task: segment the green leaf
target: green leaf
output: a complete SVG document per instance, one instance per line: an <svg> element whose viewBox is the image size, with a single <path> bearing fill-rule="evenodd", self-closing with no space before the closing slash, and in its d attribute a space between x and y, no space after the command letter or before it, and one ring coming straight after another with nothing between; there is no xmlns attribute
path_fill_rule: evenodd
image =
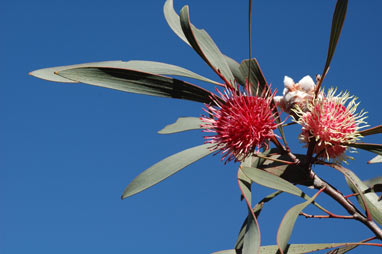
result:
<svg viewBox="0 0 382 254"><path fill-rule="evenodd" d="M218 48L214 42L205 30L198 29L190 23L188 6L184 6L180 13L180 21L183 32L190 44L193 48L202 58L219 76L222 75L226 81L234 85L234 78L232 73L223 55Z"/></svg>
<svg viewBox="0 0 382 254"><path fill-rule="evenodd" d="M333 248L347 244L348 243L323 243L321 244L290 244L288 248L288 254L297 254L310 253L316 251L332 248ZM261 254L274 254L278 253L278 249L277 245L273 245L271 246L267 246L261 247Z"/></svg>
<svg viewBox="0 0 382 254"><path fill-rule="evenodd" d="M41 69L30 72L29 75L42 79L55 82L72 83L77 83L79 82L75 81L65 78L56 74L59 72L68 69L76 68L81 67L113 67L122 63L122 61L105 61L103 62L98 62L79 64L63 66L54 67Z"/></svg>
<svg viewBox="0 0 382 254"><path fill-rule="evenodd" d="M277 196L283 192L281 191L277 191L270 194L265 197L259 202L257 203L253 209L253 213L254 213L257 219L261 212L264 205L264 204L270 201ZM248 217L253 215L248 215L244 221L240 230L237 240L235 244L235 249L238 250L243 248L244 237L246 232L247 224Z"/></svg>
<svg viewBox="0 0 382 254"><path fill-rule="evenodd" d="M337 166L337 169L341 171L345 175L346 181L350 189L355 193L361 194L356 197L358 201L364 210L368 210L372 218L378 223L382 226L382 201L379 201L379 199L375 192L371 192L364 194L368 189L368 186L362 182L354 172L341 166Z"/></svg>
<svg viewBox="0 0 382 254"><path fill-rule="evenodd" d="M323 80L328 70L338 42L342 29L345 20L348 2L348 0L337 0L337 2L333 16L329 43L328 52L326 61L322 76L322 80Z"/></svg>
<svg viewBox="0 0 382 254"><path fill-rule="evenodd" d="M301 211L314 201L314 200L320 192L317 192L314 196L303 203L297 205L288 210L283 219L279 227L277 235L277 245L278 245L281 252L282 253L286 253L288 245L289 240L296 221Z"/></svg>
<svg viewBox="0 0 382 254"><path fill-rule="evenodd" d="M240 168L238 171L238 181L239 187L241 191L243 197L247 203L248 207L251 209L252 198L251 193L251 179L246 176Z"/></svg>
<svg viewBox="0 0 382 254"><path fill-rule="evenodd" d="M237 176L239 187L248 207L248 216L244 238L243 243L243 254L258 253L260 246L260 232L257 220L252 210L251 204L252 200L251 193L251 180L242 172L241 168L239 168Z"/></svg>
<svg viewBox="0 0 382 254"><path fill-rule="evenodd" d="M350 144L344 144L344 145L361 149L378 154L378 155L382 155L382 144L363 143L352 143Z"/></svg>
<svg viewBox="0 0 382 254"><path fill-rule="evenodd" d="M257 253L259 252L260 244L260 235L259 228L256 220L255 222L254 218L249 210L249 215L247 220L246 231L244 236L242 254L250 254Z"/></svg>
<svg viewBox="0 0 382 254"><path fill-rule="evenodd" d="M259 65L256 59L254 58L250 60L248 59L244 60L240 65L240 69L244 76L244 77L248 78L249 76L249 81L252 85L252 90L254 93L260 95L264 89L267 85L267 83ZM252 73L248 73L249 69L249 64L250 66L250 72ZM257 89L260 90L256 93Z"/></svg>
<svg viewBox="0 0 382 254"><path fill-rule="evenodd" d="M175 34L187 44L191 47L193 47L191 45L184 34L181 26L180 19L178 15L175 11L173 5L173 0L167 0L165 3L163 10L164 10L164 15L166 20L168 24ZM239 67L240 65L236 61L229 57L225 55L223 55L223 56L231 71L233 75L239 84L244 85L245 83L245 78L240 71ZM192 23L191 26L193 26Z"/></svg>
<svg viewBox="0 0 382 254"><path fill-rule="evenodd" d="M260 185L277 190L278 190L294 195L301 197L307 200L311 199L310 198L310 197L294 185L278 176L272 174L260 169L252 167L243 167L242 170L246 176L254 182ZM313 204L322 210L324 210L324 208L314 201Z"/></svg>
<svg viewBox="0 0 382 254"><path fill-rule="evenodd" d="M370 189L375 192L381 192L382 190L382 177L380 176L367 180L363 181L364 184Z"/></svg>
<svg viewBox="0 0 382 254"><path fill-rule="evenodd" d="M190 46L191 46L183 32L180 22L180 19L178 15L175 11L173 5L173 0L167 0L164 5L163 9L165 18L168 24L175 34L187 44Z"/></svg>
<svg viewBox="0 0 382 254"><path fill-rule="evenodd" d="M351 246L346 246L334 249L326 253L327 254L342 254L346 253L359 246L360 245L349 245Z"/></svg>
<svg viewBox="0 0 382 254"><path fill-rule="evenodd" d="M198 117L180 117L182 118L178 118L176 122L172 124L166 126L161 130L157 132L160 134L169 134L181 132L185 131L198 129L202 129L201 125L203 124L202 120Z"/></svg>
<svg viewBox="0 0 382 254"><path fill-rule="evenodd" d="M100 62L88 63L73 65L55 67L42 69L31 72L30 75L40 78L56 82L76 83L77 82L60 76L55 73L68 69L71 69L81 67L98 67L109 68L128 69L147 73L164 75L179 76L191 78L211 83L217 85L221 85L217 82L212 80L181 67L174 65L159 62L149 61L141 61L133 60L128 62L120 61L112 61Z"/></svg>
<svg viewBox="0 0 382 254"><path fill-rule="evenodd" d="M247 167L243 167L242 170L246 176L254 182L263 186L274 189L289 193L293 195L299 196L302 197L306 196L299 188L289 182L285 180L280 177L276 176L265 171L260 169L251 167L251 168Z"/></svg>
<svg viewBox="0 0 382 254"><path fill-rule="evenodd" d="M240 69L240 67L239 63L234 60L233 59L229 57L224 55L224 57L233 75L238 83L243 86L245 85L246 76L244 75Z"/></svg>
<svg viewBox="0 0 382 254"><path fill-rule="evenodd" d="M212 102L210 92L206 90L189 83L179 80L162 76L126 69L111 68L79 67L81 68L68 69L58 72L58 75L71 80L92 85L128 92L163 97L168 97L188 100L206 103Z"/></svg>
<svg viewBox="0 0 382 254"><path fill-rule="evenodd" d="M382 155L378 155L369 161L368 162L369 164L376 163L382 163Z"/></svg>
<svg viewBox="0 0 382 254"><path fill-rule="evenodd" d="M346 245L351 246L357 245L357 243L323 243L319 244L290 244L288 247L288 254L299 254L308 253L321 250L333 248ZM267 246L262 246L260 249L260 254L275 254L279 253L278 250L278 246L276 245L269 245ZM211 253L213 254L236 254L236 253L235 249L228 249L230 250L224 250Z"/></svg>
<svg viewBox="0 0 382 254"><path fill-rule="evenodd" d="M162 181L168 177L176 173L187 166L210 154L214 152L214 151L210 149L211 144L204 144L199 146L193 147L175 154L155 164L141 173L127 186L122 195L122 199L132 196Z"/></svg>
<svg viewBox="0 0 382 254"><path fill-rule="evenodd" d="M363 136L365 136L372 135L382 133L382 125L379 125L374 127L358 132Z"/></svg>

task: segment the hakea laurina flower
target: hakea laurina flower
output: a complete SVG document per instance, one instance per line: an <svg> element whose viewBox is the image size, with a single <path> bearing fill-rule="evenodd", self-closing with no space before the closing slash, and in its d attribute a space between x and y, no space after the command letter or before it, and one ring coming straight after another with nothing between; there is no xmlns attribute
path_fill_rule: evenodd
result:
<svg viewBox="0 0 382 254"><path fill-rule="evenodd" d="M317 141L314 152L320 157L330 159L339 162L345 160L350 157L344 156L347 146L342 144L355 143L361 136L359 132L360 128L366 127L365 116L367 112L355 113L359 103L356 103L356 97L350 96L348 92L342 92L335 96L336 89L329 89L327 95L320 96L306 104L307 111L298 106L292 109L297 116L296 120L302 127L302 132L300 136L300 140L306 143L310 142L311 138Z"/></svg>
<svg viewBox="0 0 382 254"><path fill-rule="evenodd" d="M297 105L303 110L306 111L307 109L305 106L307 101L313 99L315 88L315 84L312 78L308 75L301 79L298 83L294 83L293 79L287 76L284 77L284 85L283 96L275 96L274 100L277 105L286 113L290 114L292 109Z"/></svg>
<svg viewBox="0 0 382 254"><path fill-rule="evenodd" d="M207 129L203 131L216 134L214 135L205 137L207 143L213 144L213 148L220 150L223 156L222 160L231 161L241 161L257 151L262 147L268 147L269 140L275 136L274 131L279 125L275 123L274 106L272 102L274 95L267 89L259 96L252 96L248 89L244 92L228 88L223 93L218 90L219 96L215 95L215 105L207 105L205 110L210 116L200 118L205 123L201 126Z"/></svg>

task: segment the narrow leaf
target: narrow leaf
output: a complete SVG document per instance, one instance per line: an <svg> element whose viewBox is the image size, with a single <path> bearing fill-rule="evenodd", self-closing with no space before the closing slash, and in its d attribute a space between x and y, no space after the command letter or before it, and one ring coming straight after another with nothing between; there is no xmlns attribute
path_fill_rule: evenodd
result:
<svg viewBox="0 0 382 254"><path fill-rule="evenodd" d="M382 163L382 155L378 155L369 161L368 162L369 164L376 163Z"/></svg>
<svg viewBox="0 0 382 254"><path fill-rule="evenodd" d="M344 144L344 145L361 149L378 154L378 155L382 155L382 144L363 143L352 143L350 144Z"/></svg>
<svg viewBox="0 0 382 254"><path fill-rule="evenodd" d="M304 194L299 188L285 180L279 177L269 173L263 170L256 168L243 167L242 170L252 181L263 186L274 189L289 193L298 196L302 197L306 196Z"/></svg>
<svg viewBox="0 0 382 254"><path fill-rule="evenodd" d="M55 73L68 69L71 69L81 67L91 67L110 68L127 69L149 73L163 75L179 76L191 78L203 81L217 85L222 85L217 82L202 76L186 69L178 66L159 62L151 61L143 61L133 60L128 62L120 61L110 61L100 62L88 63L73 65L55 67L42 69L31 72L30 75L43 79L52 81L57 82L76 83L77 82L60 76Z"/></svg>
<svg viewBox="0 0 382 254"><path fill-rule="evenodd" d="M368 188L373 190L375 192L381 192L382 190L381 185L382 187L382 177L380 176L367 180L363 181L363 182Z"/></svg>
<svg viewBox="0 0 382 254"><path fill-rule="evenodd" d="M340 246L348 246L350 247L357 246L358 243L322 243L318 244L290 244L288 248L288 254L297 254L310 253L316 251L322 250L339 247ZM260 254L277 254L278 252L278 246L276 245L270 245L266 246L262 246L260 249ZM236 254L236 253L235 249L231 249L229 250L224 250L211 253L212 254ZM341 253L345 253L343 252L338 252Z"/></svg>
<svg viewBox="0 0 382 254"><path fill-rule="evenodd" d="M240 167L237 176L238 183L242 194L246 202L249 213L249 218L247 219L246 232L244 236L243 249L243 254L255 254L259 253L260 243L260 232L256 216L255 215L252 210L251 204L252 200L251 191L251 181L242 171Z"/></svg>
<svg viewBox="0 0 382 254"><path fill-rule="evenodd" d="M294 195L301 197L307 200L310 200L310 197L294 185L278 176L272 174L260 169L251 167L251 168L247 167L243 167L242 170L246 176L254 182L260 185L277 190L278 190ZM313 204L319 208L323 210L325 209L317 203L315 201Z"/></svg>
<svg viewBox="0 0 382 254"><path fill-rule="evenodd" d="M252 216L250 211L249 210L249 215L247 220L246 231L244 236L242 254L250 254L257 253L259 252L260 244L260 234L259 229L257 223L257 221L255 221L253 216Z"/></svg>
<svg viewBox="0 0 382 254"><path fill-rule="evenodd" d="M319 244L290 244L288 248L288 254L297 254L310 253L316 251L333 248L340 246L346 245L352 243L321 243ZM261 247L261 254L277 254L278 252L278 247L277 245L274 245L270 246L265 246Z"/></svg>
<svg viewBox="0 0 382 254"><path fill-rule="evenodd" d="M77 83L79 82L75 81L65 78L56 74L59 72L68 69L83 67L115 67L113 66L118 65L123 62L121 61L107 61L103 62L97 62L80 64L63 66L53 67L36 70L29 73L29 75L42 79L55 82L72 83Z"/></svg>
<svg viewBox="0 0 382 254"><path fill-rule="evenodd" d="M379 125L374 127L361 131L360 132L361 135L364 136L372 135L382 133L382 125Z"/></svg>
<svg viewBox="0 0 382 254"><path fill-rule="evenodd" d="M297 205L288 210L283 219L278 230L277 237L277 245L278 245L281 252L282 253L286 253L287 247L288 247L288 243L294 227L294 225L301 211L314 201L314 200L318 195L321 192L317 192L314 196L303 203Z"/></svg>
<svg viewBox="0 0 382 254"><path fill-rule="evenodd" d="M346 246L334 249L326 253L327 254L343 254L348 252L359 246L360 245L349 245L351 246Z"/></svg>
<svg viewBox="0 0 382 254"><path fill-rule="evenodd" d="M235 79L240 85L244 86L245 84L246 77L242 72L240 68L240 64L231 58L227 56L224 55L224 57L232 73L235 78Z"/></svg>
<svg viewBox="0 0 382 254"><path fill-rule="evenodd" d="M240 69L244 76L247 78L249 77L249 82L251 83L254 94L256 94L257 89L259 90L258 94L262 94L261 93L264 89L266 87L267 83L258 63L256 59L254 58L250 60L248 59L243 61L240 65ZM249 68L251 73L249 73L248 74ZM250 69L249 67L250 64Z"/></svg>
<svg viewBox="0 0 382 254"><path fill-rule="evenodd" d="M319 86L324 78L328 70L338 42L342 29L345 20L348 2L348 0L337 0L337 2L333 16L332 21L330 37L329 42L328 52L326 61Z"/></svg>
<svg viewBox="0 0 382 254"><path fill-rule="evenodd" d="M183 32L189 42L194 49L211 68L220 76L233 85L235 80L231 71L223 55L218 48L214 42L205 30L200 30L195 27L190 23L188 6L182 8L180 15L180 21Z"/></svg>
<svg viewBox="0 0 382 254"><path fill-rule="evenodd" d="M166 20L168 24L175 34L187 44L191 47L192 47L188 40L184 34L181 26L180 19L179 15L175 12L173 5L173 0L167 0L164 5L164 15ZM240 71L239 68L240 65L236 61L229 57L225 55L223 55L224 58L227 64L233 75L239 84L244 85L245 83L245 78ZM193 26L192 23L191 26Z"/></svg>
<svg viewBox="0 0 382 254"><path fill-rule="evenodd" d="M367 185L362 182L355 173L350 170L343 167L338 166L339 170L345 174L347 184L351 190L355 193L361 194L357 196L357 199L360 204L367 213L369 212L372 218L378 223L382 226L382 201L379 201L379 199L375 192L370 192L363 194L369 189Z"/></svg>
<svg viewBox="0 0 382 254"><path fill-rule="evenodd" d="M210 148L210 144L204 144L180 152L169 157L155 164L138 175L127 187L124 191L122 195L122 199L129 197L138 193L160 182L179 171L187 166L212 153L213 152Z"/></svg>
<svg viewBox="0 0 382 254"><path fill-rule="evenodd" d="M265 197L259 202L257 203L253 209L255 215L257 219L264 206L264 204L270 201L274 198L282 193L282 191L277 191L270 194ZM241 250L243 247L244 237L246 232L247 224L248 217L253 215L248 215L244 221L240 230L237 240L235 244L235 249L237 250Z"/></svg>
<svg viewBox="0 0 382 254"><path fill-rule="evenodd" d="M80 68L69 69L58 72L59 75L68 79L79 82L102 87L114 89L127 92L163 97L169 97L207 103L212 102L210 97L211 93L206 90L186 82L172 78L132 70L113 68L80 67Z"/></svg>
<svg viewBox="0 0 382 254"><path fill-rule="evenodd" d="M203 124L203 123L200 118L196 117L180 117L182 118L178 118L176 122L172 124L166 126L161 130L157 132L160 134L169 134L181 132L185 131L198 129L202 129L201 125Z"/></svg>
<svg viewBox="0 0 382 254"><path fill-rule="evenodd" d="M191 46L183 32L180 22L180 19L178 15L175 11L173 5L173 0L167 0L164 5L163 9L165 18L168 24L175 34L187 44L190 46Z"/></svg>

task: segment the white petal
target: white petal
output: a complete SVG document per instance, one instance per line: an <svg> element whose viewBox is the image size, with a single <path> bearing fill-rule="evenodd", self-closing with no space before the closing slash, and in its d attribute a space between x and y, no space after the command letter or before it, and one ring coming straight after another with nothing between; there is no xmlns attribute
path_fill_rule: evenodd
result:
<svg viewBox="0 0 382 254"><path fill-rule="evenodd" d="M284 84L285 88L286 88L290 90L291 90L294 84L295 84L292 78L288 77L289 76L284 76Z"/></svg>
<svg viewBox="0 0 382 254"><path fill-rule="evenodd" d="M312 78L308 75L304 77L299 81L299 84L302 90L307 91L305 92L309 92L311 91L315 88L315 84Z"/></svg>
<svg viewBox="0 0 382 254"><path fill-rule="evenodd" d="M296 92L291 92L287 93L285 97L285 101L288 103L293 103L296 96Z"/></svg>
<svg viewBox="0 0 382 254"><path fill-rule="evenodd" d="M283 96L284 96L290 91L286 88L284 88L283 92Z"/></svg>
<svg viewBox="0 0 382 254"><path fill-rule="evenodd" d="M281 96L275 96L274 98L274 102L277 104L279 104L281 100L282 101L284 98Z"/></svg>

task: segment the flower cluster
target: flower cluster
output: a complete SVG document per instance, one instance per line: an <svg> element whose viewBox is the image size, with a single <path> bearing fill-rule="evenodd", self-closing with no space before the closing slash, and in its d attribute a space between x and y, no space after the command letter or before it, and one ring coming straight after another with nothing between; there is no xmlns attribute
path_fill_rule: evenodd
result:
<svg viewBox="0 0 382 254"><path fill-rule="evenodd" d="M359 103L356 102L357 98L353 96L349 96L349 92L342 92L335 96L336 90L330 88L326 96L320 96L306 103L306 108L302 108L298 105L292 110L298 117L294 120L302 126L302 132L300 136L300 140L306 143L310 142L312 138L317 142L314 151L319 157L341 161L349 158L343 154L347 148L346 144L353 143L357 141L361 136L359 132L360 128L366 127L365 123L366 112L355 113Z"/></svg>
<svg viewBox="0 0 382 254"><path fill-rule="evenodd" d="M252 96L251 93L238 91L231 89L226 89L223 93L218 90L219 96L214 97L215 105L207 105L205 110L210 116L205 116L200 119L205 123L202 127L206 128L205 132L215 133L215 135L205 137L207 143L215 144L212 148L220 150L223 155L222 160L231 161L241 161L257 151L262 147L268 147L268 143L271 138L275 136L274 131L278 125L275 121L274 111L275 105L272 103L274 95L268 90L263 92L262 96Z"/></svg>

